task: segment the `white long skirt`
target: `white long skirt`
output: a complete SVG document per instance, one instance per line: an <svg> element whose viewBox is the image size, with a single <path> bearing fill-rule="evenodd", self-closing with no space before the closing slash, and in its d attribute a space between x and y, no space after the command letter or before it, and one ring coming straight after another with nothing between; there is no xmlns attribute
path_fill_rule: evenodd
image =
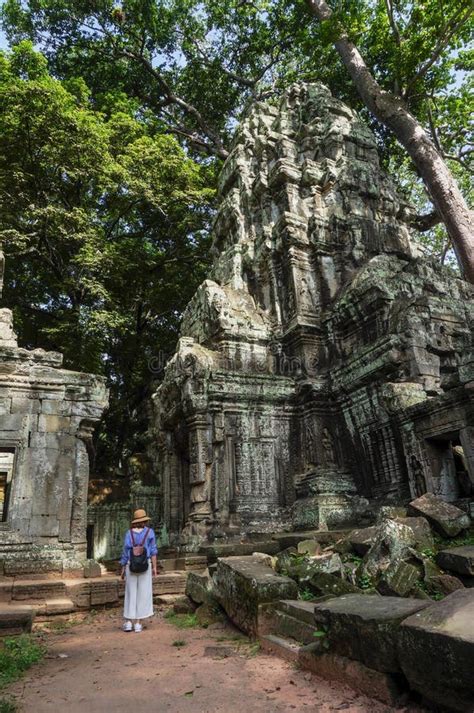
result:
<svg viewBox="0 0 474 713"><path fill-rule="evenodd" d="M131 573L129 569L129 565L126 566L125 592L124 607L124 618L128 620L142 619L150 617L154 615L153 606L152 575L151 561L149 564L147 571L139 574Z"/></svg>

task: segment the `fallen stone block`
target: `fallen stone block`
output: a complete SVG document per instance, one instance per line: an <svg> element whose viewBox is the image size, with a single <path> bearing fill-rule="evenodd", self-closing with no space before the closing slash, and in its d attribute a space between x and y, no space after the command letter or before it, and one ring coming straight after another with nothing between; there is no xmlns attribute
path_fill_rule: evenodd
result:
<svg viewBox="0 0 474 713"><path fill-rule="evenodd" d="M262 552L253 552L252 557L257 560L262 564L269 567L273 568L274 567L275 559L273 556Z"/></svg>
<svg viewBox="0 0 474 713"><path fill-rule="evenodd" d="M391 563L387 569L380 575L376 588L381 594L391 596L406 597L412 591L416 584L420 579L420 573L417 567L406 562L401 561Z"/></svg>
<svg viewBox="0 0 474 713"><path fill-rule="evenodd" d="M176 599L173 603L173 610L175 614L193 614L196 609L196 605L189 597L185 596L175 595ZM164 596L171 596L169 595L161 595Z"/></svg>
<svg viewBox="0 0 474 713"><path fill-rule="evenodd" d="M412 689L422 694L425 698L434 703L462 713L470 713L474 710L474 590L463 589L453 593L440 602L436 602L408 617L400 626L397 636L398 657L405 675Z"/></svg>
<svg viewBox="0 0 474 713"><path fill-rule="evenodd" d="M35 608L27 605L21 605L17 606L0 606L0 637L13 636L31 632L36 613Z"/></svg>
<svg viewBox="0 0 474 713"><path fill-rule="evenodd" d="M258 609L260 604L281 599L297 599L297 584L288 577L276 574L273 570L250 557L229 557L218 560L216 572L214 576L215 596L229 617L238 627L251 636L255 636L258 628Z"/></svg>
<svg viewBox="0 0 474 713"><path fill-rule="evenodd" d="M412 530L414 538L414 545L417 550L432 549L434 546L434 539L428 520L423 517L416 517L407 517L403 518L399 517L395 518L395 522L406 526Z"/></svg>
<svg viewBox="0 0 474 713"><path fill-rule="evenodd" d="M86 578L96 578L101 576L102 572L101 567L99 563L93 560L88 560L85 564L83 568L83 576Z"/></svg>
<svg viewBox="0 0 474 713"><path fill-rule="evenodd" d="M187 577L185 592L186 595L197 604L201 604L209 600L212 595L212 581L209 575L208 571L200 572L190 571Z"/></svg>
<svg viewBox="0 0 474 713"><path fill-rule="evenodd" d="M468 515L458 508L451 504L445 502L440 498L431 493L427 493L411 502L409 506L409 514L421 515L427 519L436 531L442 535L449 537L455 537L463 530L470 526L470 519Z"/></svg>
<svg viewBox="0 0 474 713"><path fill-rule="evenodd" d="M439 552L436 558L437 563L442 569L462 575L470 576L474 576L474 545L467 545L443 550Z"/></svg>
<svg viewBox="0 0 474 713"><path fill-rule="evenodd" d="M431 594L439 594L446 596L460 589L464 588L463 582L456 577L448 574L441 574L437 575L433 575L425 580L428 589Z"/></svg>
<svg viewBox="0 0 474 713"><path fill-rule="evenodd" d="M374 595L350 594L315 604L315 620L318 625L326 630L329 652L359 661L371 668L388 673L397 673L400 669L397 653L397 633L400 623L409 616L427 607L428 603L420 600Z"/></svg>
<svg viewBox="0 0 474 713"><path fill-rule="evenodd" d="M355 593L360 593L361 591L358 587L345 580L338 576L324 572L315 572L306 583L309 590L317 596L327 596L338 597L344 594Z"/></svg>
<svg viewBox="0 0 474 713"><path fill-rule="evenodd" d="M351 549L358 555L363 556L368 552L374 541L378 530L378 528L374 526L366 528L353 530L347 538L347 542L349 543Z"/></svg>
<svg viewBox="0 0 474 713"><path fill-rule="evenodd" d="M310 556L314 556L319 555L321 551L321 546L316 540L310 539L308 540L303 540L297 544L297 549L298 553L302 554L306 554Z"/></svg>

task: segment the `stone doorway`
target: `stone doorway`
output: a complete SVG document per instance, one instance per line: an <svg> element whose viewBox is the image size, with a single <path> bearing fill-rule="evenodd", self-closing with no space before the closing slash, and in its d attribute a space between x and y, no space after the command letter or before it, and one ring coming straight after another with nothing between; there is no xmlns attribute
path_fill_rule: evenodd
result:
<svg viewBox="0 0 474 713"><path fill-rule="evenodd" d="M86 531L87 554L86 555L87 559L94 559L94 524L88 524Z"/></svg>
<svg viewBox="0 0 474 713"><path fill-rule="evenodd" d="M432 438L426 439L426 443L433 485L433 492L449 502L472 495L473 489L472 483L469 475L466 455L458 432L453 432Z"/></svg>
<svg viewBox="0 0 474 713"><path fill-rule="evenodd" d="M7 522L13 474L15 454L15 448L0 448L0 522Z"/></svg>

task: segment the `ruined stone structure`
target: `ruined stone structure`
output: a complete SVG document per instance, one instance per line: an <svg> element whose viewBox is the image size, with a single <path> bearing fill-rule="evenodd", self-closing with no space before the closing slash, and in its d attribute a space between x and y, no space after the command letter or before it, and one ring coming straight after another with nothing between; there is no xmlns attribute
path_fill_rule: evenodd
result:
<svg viewBox="0 0 474 713"><path fill-rule="evenodd" d="M86 556L87 493L89 474L89 451L92 446L92 431L107 404L107 393L103 378L61 369L62 354L39 349L29 350L18 347L10 309L0 309L0 574L10 574L64 570L80 567ZM0 252L0 291L3 283L4 258Z"/></svg>
<svg viewBox="0 0 474 713"><path fill-rule="evenodd" d="M381 170L374 137L359 117L321 85L296 84L275 104L256 104L238 130L220 179L220 203L213 234L214 265L210 277L201 285L185 311L177 352L167 365L164 381L154 396L156 461L162 484L165 523L176 540L191 547L206 538L288 527L331 527L353 519L368 503L405 501L428 490L451 500L472 494L474 479L474 427L473 288L422 255L408 233L409 209L398 196L389 177Z"/></svg>

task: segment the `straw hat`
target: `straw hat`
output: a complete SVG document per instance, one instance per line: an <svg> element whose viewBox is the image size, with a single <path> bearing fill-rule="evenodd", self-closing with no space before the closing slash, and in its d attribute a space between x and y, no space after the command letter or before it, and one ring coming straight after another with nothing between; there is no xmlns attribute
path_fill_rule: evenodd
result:
<svg viewBox="0 0 474 713"><path fill-rule="evenodd" d="M137 509L134 513L133 518L131 524L133 525L142 523L150 521L150 519L147 515L145 510L143 509Z"/></svg>

